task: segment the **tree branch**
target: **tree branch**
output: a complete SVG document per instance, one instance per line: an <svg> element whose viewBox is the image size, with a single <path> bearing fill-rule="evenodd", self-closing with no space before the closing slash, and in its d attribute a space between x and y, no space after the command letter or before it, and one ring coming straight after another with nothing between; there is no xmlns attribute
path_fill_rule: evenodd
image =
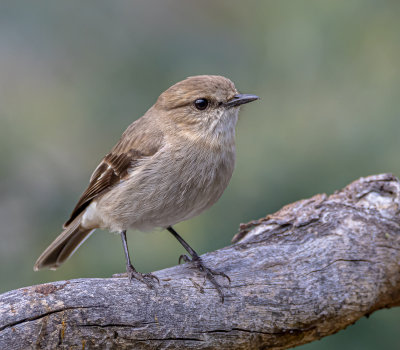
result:
<svg viewBox="0 0 400 350"><path fill-rule="evenodd" d="M333 334L378 309L400 305L400 182L393 175L384 174L360 179L329 197L323 194L285 206L277 213L242 226L241 230L234 238L234 244L203 256L204 262L211 268L226 272L233 282L225 288L225 303L221 303L217 291L187 264L155 272L162 283L152 291L140 282L129 283L126 279L83 279L63 281L19 289L0 295L0 349L23 349L27 348L58 349L76 348L193 349L285 349Z"/></svg>

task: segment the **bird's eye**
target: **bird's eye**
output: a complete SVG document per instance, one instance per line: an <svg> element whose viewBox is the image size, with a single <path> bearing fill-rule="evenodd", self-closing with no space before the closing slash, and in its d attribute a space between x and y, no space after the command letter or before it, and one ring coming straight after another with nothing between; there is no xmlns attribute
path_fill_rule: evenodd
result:
<svg viewBox="0 0 400 350"><path fill-rule="evenodd" d="M198 110L202 110L206 109L209 103L210 102L206 99L202 98L195 100L194 104L195 106Z"/></svg>

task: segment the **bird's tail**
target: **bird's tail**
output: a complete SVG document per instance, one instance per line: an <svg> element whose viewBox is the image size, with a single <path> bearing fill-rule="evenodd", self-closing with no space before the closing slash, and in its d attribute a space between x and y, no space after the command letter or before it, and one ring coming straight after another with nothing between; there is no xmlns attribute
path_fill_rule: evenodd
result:
<svg viewBox="0 0 400 350"><path fill-rule="evenodd" d="M43 268L49 268L53 270L57 269L63 262L69 258L90 235L95 230L83 228L80 224L82 215L77 216L53 242L47 248L40 256L37 260L34 266L34 270L36 271Z"/></svg>

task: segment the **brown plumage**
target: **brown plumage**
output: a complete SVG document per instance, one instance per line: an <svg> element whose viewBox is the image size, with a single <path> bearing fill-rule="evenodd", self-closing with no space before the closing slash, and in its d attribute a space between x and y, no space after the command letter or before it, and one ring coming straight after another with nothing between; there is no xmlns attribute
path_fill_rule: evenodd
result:
<svg viewBox="0 0 400 350"><path fill-rule="evenodd" d="M215 203L222 194L230 179L234 168L235 158L235 129L240 105L255 100L258 96L238 94L234 85L229 79L219 76L194 76L175 84L163 93L145 115L130 125L110 153L106 155L92 174L88 188L84 192L64 226L64 230L39 258L34 266L35 270L46 267L54 269L67 259L94 229L101 228L121 233L125 245L125 231L130 228L142 230L147 230L155 227L168 228L172 234L172 225L195 216ZM130 276L144 281L143 276L135 271L132 265ZM191 249L192 259L199 258Z"/></svg>

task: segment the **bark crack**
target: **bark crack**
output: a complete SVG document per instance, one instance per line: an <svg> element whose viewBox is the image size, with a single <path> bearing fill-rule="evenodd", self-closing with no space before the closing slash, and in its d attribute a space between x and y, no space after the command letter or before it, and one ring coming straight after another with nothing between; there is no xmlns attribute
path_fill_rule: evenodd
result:
<svg viewBox="0 0 400 350"><path fill-rule="evenodd" d="M319 269L313 270L307 273L302 275L303 276L307 276L313 273L320 272L333 265L337 263L338 262L363 262L374 263L373 261L366 259L336 259L331 262L323 267Z"/></svg>
<svg viewBox="0 0 400 350"><path fill-rule="evenodd" d="M50 315L59 313L64 312L69 310L84 309L96 308L101 307L105 307L103 306L83 306L79 307L69 307L58 309L53 310L39 315L26 318L7 324L1 327L0 328L0 332L8 328L14 327L20 324L22 324L28 322L34 321L50 316Z"/></svg>

